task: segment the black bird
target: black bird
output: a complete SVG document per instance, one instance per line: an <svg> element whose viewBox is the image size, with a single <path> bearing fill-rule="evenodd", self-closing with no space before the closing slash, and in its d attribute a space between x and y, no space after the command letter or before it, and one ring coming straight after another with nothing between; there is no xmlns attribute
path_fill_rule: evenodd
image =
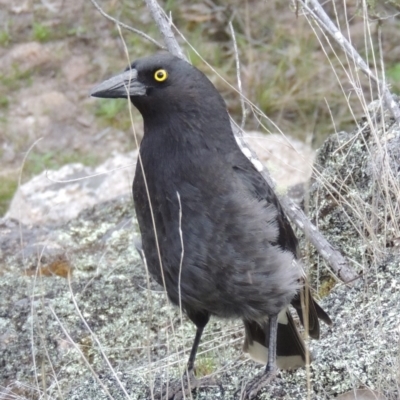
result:
<svg viewBox="0 0 400 400"><path fill-rule="evenodd" d="M129 98L142 115L144 123L144 135L140 147L140 155L133 184L134 203L142 238L142 244L149 270L158 283L164 286L172 303L180 305L197 328L187 367L189 372L193 371L196 353L203 331L211 315L227 318L239 318L243 320L246 334L244 348L254 358L266 364L266 374L249 388L248 395L252 396L274 373L276 367L293 368L305 365L306 353L304 344L287 306L292 304L313 338L319 338L319 318L331 325L331 319L314 300L305 286L302 267L297 259L297 240L276 196L254 165L241 151L234 137L225 103L216 89L203 73L185 61L166 53L160 53L135 61L122 73L96 86L90 94L95 97L108 98ZM306 315L302 312L301 296L308 307Z"/></svg>

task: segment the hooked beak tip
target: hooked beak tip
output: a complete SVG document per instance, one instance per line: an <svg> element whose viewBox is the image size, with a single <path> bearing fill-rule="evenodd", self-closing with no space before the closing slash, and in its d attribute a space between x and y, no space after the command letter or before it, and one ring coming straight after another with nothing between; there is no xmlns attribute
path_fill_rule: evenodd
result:
<svg viewBox="0 0 400 400"><path fill-rule="evenodd" d="M146 88L143 84L138 81L137 76L137 71L134 69L129 69L120 74L108 79L97 85L90 91L90 97L107 98L126 98L132 96L138 96L146 94Z"/></svg>

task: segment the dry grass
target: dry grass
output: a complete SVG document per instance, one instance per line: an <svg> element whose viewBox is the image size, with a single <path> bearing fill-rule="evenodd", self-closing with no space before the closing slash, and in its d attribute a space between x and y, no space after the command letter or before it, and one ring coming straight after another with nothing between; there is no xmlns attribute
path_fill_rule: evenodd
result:
<svg viewBox="0 0 400 400"><path fill-rule="evenodd" d="M303 16L297 17L287 10L287 4L280 2L245 3L232 1L227 5L182 4L178 1L170 1L165 4L166 11L171 11L175 22L193 48L214 67L218 74L212 75L212 79L227 100L230 111L236 120L241 120L242 111L237 92L235 56L227 23L232 19L237 41L242 74L243 94L248 100L247 129L263 125L267 131L276 131L270 120L279 127L281 131L318 144L330 133L357 126L360 131L367 127L378 149L383 145L378 132L386 127L369 117L363 126L357 125L361 115L367 112L370 101L378 98L379 92L334 45L330 44L319 30ZM158 379L161 373L165 381L179 376L185 364L194 331L179 312L167 311L165 295L154 290L148 277L142 281L145 289L142 294L145 305L141 315L134 315L138 320L147 319L148 323L140 324L143 328L141 346L118 349L104 345L111 331L98 333L89 325L77 299L87 288L76 294L69 284L70 296L74 318L78 319L89 339L77 344L71 335L68 318L62 319L62 310L49 309L63 335L68 351L76 356L71 358L71 366L79 360L84 360L84 365L75 376L80 383L79 374L89 370L93 378L104 390L101 398L145 398L143 394L125 386L126 376L142 388L147 384L160 387ZM381 147L381 151L375 151L374 172L379 192L373 205L355 191L348 193L358 186L351 176L338 175L338 180L332 185L317 167L316 173L323 186L340 204L344 217L354 229L354 234L364 246L363 252L352 254L354 267L365 273L373 273L386 253L389 241L400 237L398 200L400 196L399 182L388 162L385 148ZM390 78L396 77L396 57L391 53L386 61L387 49L396 49L398 20L383 22L382 54L378 52L377 32L378 22L364 17L361 9L348 3L347 8L329 3L325 5L342 29L380 77L386 69ZM246 362L235 360L234 353L238 354L242 337L238 326L229 322L227 325L214 323L213 333L206 332L203 338L198 361L200 374L227 374L233 367L247 378L249 369L254 375L254 369ZM36 357L32 358L35 379L30 387L15 387L3 399L79 398L79 390L59 379L60 371L53 370L53 361L45 331L40 338L32 322L32 354L38 342L45 350L45 357L38 363ZM124 18L125 22L141 29L147 29L149 23L147 14L135 5L123 1L107 3L107 11ZM139 55L147 53L147 47L140 38L124 35L129 53ZM131 365L126 360L120 363L113 355L125 352L137 353L138 365ZM40 302L31 303L31 317L33 321L47 308L43 296ZM210 76L210 71L195 52L185 45L191 61ZM36 24L36 34L48 41L50 32ZM388 396L398 394L398 387L384 388ZM341 151L343 164L351 161L347 157L348 146ZM128 331L137 329L132 321L122 326ZM32 293L36 293L41 277L33 281ZM111 385L121 389L119 394L109 392ZM101 260L106 259L108 249L102 249ZM388 312L382 303L377 313ZM101 395L93 389L93 399ZM42 373L52 369L51 377ZM112 110L104 112L107 116L114 115ZM124 58L124 50L120 49L120 56ZM253 104L259 107L253 114ZM101 374L95 369L101 365ZM115 42L120 40L115 32ZM129 339L122 344L129 346ZM329 393L322 398L329 398Z"/></svg>

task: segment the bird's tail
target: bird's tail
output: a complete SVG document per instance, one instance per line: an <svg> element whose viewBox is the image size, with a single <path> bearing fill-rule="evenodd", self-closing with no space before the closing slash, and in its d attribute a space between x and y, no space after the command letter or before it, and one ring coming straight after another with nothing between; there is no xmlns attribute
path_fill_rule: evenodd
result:
<svg viewBox="0 0 400 400"><path fill-rule="evenodd" d="M297 328L288 308L282 310L278 317L277 346L277 366L281 369L294 369L305 365L306 359L306 347L304 341ZM302 291L293 299L291 303L298 313L301 323L307 328L309 336L318 340L320 334L319 319L331 326L332 320L313 298L308 288L303 287ZM265 327L254 321L244 321L245 329L245 334L244 351L249 353L252 359L265 365L268 360L268 322ZM308 310L305 317L303 312L304 308ZM310 354L309 361L313 360Z"/></svg>
<svg viewBox="0 0 400 400"><path fill-rule="evenodd" d="M293 319L288 309L285 309L279 314L278 319L277 344L276 359L277 367L281 369L293 369L301 367L305 365L306 355L306 348L303 340L296 327ZM266 365L268 360L268 349L269 345L268 330L268 322L262 326L257 321L244 321L245 329L245 339L243 349L255 361Z"/></svg>

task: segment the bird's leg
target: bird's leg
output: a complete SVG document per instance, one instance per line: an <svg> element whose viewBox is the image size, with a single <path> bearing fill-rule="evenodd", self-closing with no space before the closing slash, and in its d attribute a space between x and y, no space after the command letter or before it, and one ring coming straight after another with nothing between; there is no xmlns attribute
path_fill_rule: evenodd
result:
<svg viewBox="0 0 400 400"><path fill-rule="evenodd" d="M179 381L176 388L173 388L173 393L170 393L168 399L180 399L181 397L185 398L184 392L188 396L192 390L202 385L201 379L197 379L195 375L195 360L198 348L204 328L204 326L197 326L196 334L195 337L188 360L186 369L183 374L181 381Z"/></svg>
<svg viewBox="0 0 400 400"><path fill-rule="evenodd" d="M246 397L250 399L254 398L262 388L269 384L275 376L277 371L276 362L277 335L278 323L278 314L269 317L269 332L267 341L266 345L268 348L268 361L265 370L264 374L260 377L258 377L249 384L246 389Z"/></svg>
<svg viewBox="0 0 400 400"><path fill-rule="evenodd" d="M195 376L195 361L197 352L203 331L209 319L209 315L205 313L188 313L189 318L196 324L197 328L195 337L189 357L186 369L181 379L173 384L169 385L167 395L160 396L162 397L155 396L156 399L162 398L178 400L190 396L190 392L197 388L212 386L216 384L215 378L205 377L198 379Z"/></svg>
<svg viewBox="0 0 400 400"><path fill-rule="evenodd" d="M195 337L190 354L187 365L187 372L194 376L194 364L198 348L203 332L203 331L209 320L209 313L205 311L194 311L190 309L186 310L187 315L191 321L195 324L197 329Z"/></svg>
<svg viewBox="0 0 400 400"><path fill-rule="evenodd" d="M276 370L276 358L277 340L278 318L277 314L269 318L269 341L268 356L268 360L265 373L267 374L274 374Z"/></svg>
<svg viewBox="0 0 400 400"><path fill-rule="evenodd" d="M201 338L204 328L204 326L198 326L196 332L195 338L192 347L188 361L187 366L187 370L189 374L193 372L194 372L194 364L198 348Z"/></svg>

